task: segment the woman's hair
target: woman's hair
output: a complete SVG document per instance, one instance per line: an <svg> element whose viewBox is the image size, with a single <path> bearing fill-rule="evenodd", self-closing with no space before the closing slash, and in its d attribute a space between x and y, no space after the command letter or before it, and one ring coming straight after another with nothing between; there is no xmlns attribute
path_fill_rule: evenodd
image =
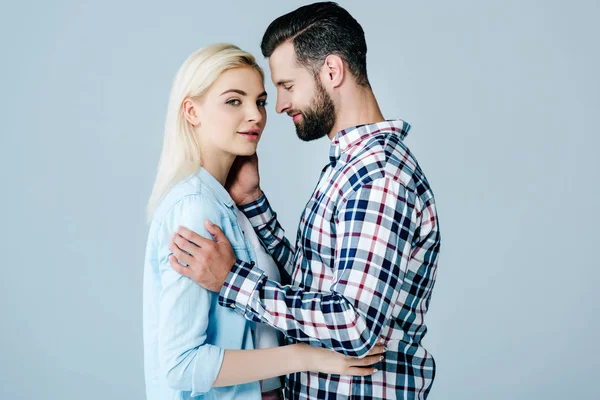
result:
<svg viewBox="0 0 600 400"><path fill-rule="evenodd" d="M187 97L198 97L204 95L224 71L240 67L250 67L255 69L264 81L264 74L252 55L231 44L214 44L198 50L191 54L179 69L172 86L168 107L165 126L163 147L160 159L156 178L148 205L148 217L150 221L157 206L167 192L177 183L190 174L198 170L201 165L199 144L192 125L184 118L183 103Z"/></svg>

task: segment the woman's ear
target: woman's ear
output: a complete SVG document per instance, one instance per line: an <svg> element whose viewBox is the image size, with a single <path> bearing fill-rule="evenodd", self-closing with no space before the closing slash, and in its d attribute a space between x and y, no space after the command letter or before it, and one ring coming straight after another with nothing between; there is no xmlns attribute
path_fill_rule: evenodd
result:
<svg viewBox="0 0 600 400"><path fill-rule="evenodd" d="M184 116L189 123L194 126L199 126L200 124L199 111L199 107L198 102L193 99L189 97L184 99L182 104L183 108Z"/></svg>

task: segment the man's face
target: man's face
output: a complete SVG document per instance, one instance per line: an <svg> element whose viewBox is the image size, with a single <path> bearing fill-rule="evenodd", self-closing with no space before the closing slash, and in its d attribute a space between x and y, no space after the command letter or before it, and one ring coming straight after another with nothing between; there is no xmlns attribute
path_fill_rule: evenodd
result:
<svg viewBox="0 0 600 400"><path fill-rule="evenodd" d="M276 112L281 113L286 113L293 119L298 137L302 140L307 141L318 139L329 134L335 123L335 107L331 98L322 84L318 76L313 76L312 72L297 63L294 47L290 41L278 46L269 59L272 80L277 89L277 97Z"/></svg>

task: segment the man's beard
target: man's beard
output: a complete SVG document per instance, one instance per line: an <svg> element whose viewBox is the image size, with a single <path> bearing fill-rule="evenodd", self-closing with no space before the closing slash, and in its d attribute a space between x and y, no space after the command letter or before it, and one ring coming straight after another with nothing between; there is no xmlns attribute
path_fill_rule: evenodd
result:
<svg viewBox="0 0 600 400"><path fill-rule="evenodd" d="M320 81L318 77L315 77L316 88L316 92L312 102L314 105L307 107L305 111L301 111L303 119L300 122L295 124L297 136L304 141L310 141L322 138L330 133L334 126L336 117L335 114L335 106L331 98Z"/></svg>

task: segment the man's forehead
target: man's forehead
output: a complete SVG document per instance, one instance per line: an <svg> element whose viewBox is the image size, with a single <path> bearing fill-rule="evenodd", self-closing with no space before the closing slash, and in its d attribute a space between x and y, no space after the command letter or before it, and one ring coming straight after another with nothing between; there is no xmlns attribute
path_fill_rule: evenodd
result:
<svg viewBox="0 0 600 400"><path fill-rule="evenodd" d="M295 58L295 51L294 46L291 40L289 40L276 47L276 48L271 55L271 58L276 58L276 59L285 61L288 60L292 63Z"/></svg>
<svg viewBox="0 0 600 400"><path fill-rule="evenodd" d="M271 71L271 77L274 82L282 81L291 79L291 74L302 68L297 62L294 48L292 42L286 42L276 48L269 58L269 63Z"/></svg>
<svg viewBox="0 0 600 400"><path fill-rule="evenodd" d="M296 56L294 48L292 42L286 42L276 48L269 58L269 61L271 68L292 68L297 66L296 60Z"/></svg>

